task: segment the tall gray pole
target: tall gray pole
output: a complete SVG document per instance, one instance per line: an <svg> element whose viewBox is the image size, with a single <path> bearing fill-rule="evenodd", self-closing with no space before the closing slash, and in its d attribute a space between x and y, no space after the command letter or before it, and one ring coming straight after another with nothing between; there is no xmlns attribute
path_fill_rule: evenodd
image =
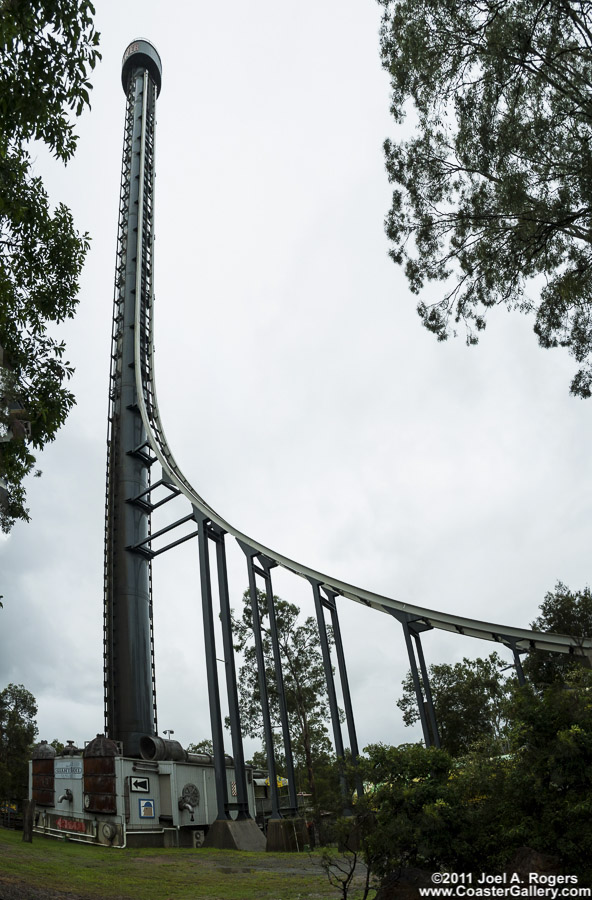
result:
<svg viewBox="0 0 592 900"><path fill-rule="evenodd" d="M122 168L111 357L106 504L104 593L105 724L108 737L122 742L125 755L138 756L140 737L156 734L156 715L151 596L151 554L149 550L132 550L148 538L150 528L150 503L137 499L150 486L150 467L153 461L137 403L135 380L135 351L136 303L144 310L153 300L152 274L155 105L161 85L161 61L155 48L146 40L136 40L125 51L122 68L122 84L127 97Z"/></svg>

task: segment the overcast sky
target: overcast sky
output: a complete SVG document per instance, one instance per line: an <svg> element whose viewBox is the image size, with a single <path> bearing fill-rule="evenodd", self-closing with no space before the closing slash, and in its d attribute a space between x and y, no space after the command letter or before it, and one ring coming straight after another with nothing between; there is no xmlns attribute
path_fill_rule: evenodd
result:
<svg viewBox="0 0 592 900"><path fill-rule="evenodd" d="M18 524L9 538L0 538L1 647L0 684L22 683L38 698L40 738L83 742L103 730L102 628L104 503L109 351L125 98L120 84L121 57L129 41L142 36L154 42L163 60L163 85L158 104L155 278L157 390L163 422L177 461L198 492L226 519L261 543L327 574L408 603L526 628L559 578L576 590L589 584L591 404L568 396L574 365L565 352L539 350L529 318L496 309L478 348L467 348L461 338L441 345L422 328L401 271L389 259L383 224L390 203L381 143L400 134L389 116L389 85L379 59L380 6L371 0L320 0L288 5L265 0L219 4L103 1L96 5L103 60L94 74L91 111L79 121L80 150L66 169L37 150L37 166L55 203L63 199L92 239L76 319L61 327L76 374L72 384L78 403L56 440L38 459L44 477L28 482L31 524ZM196 543L192 541L154 561L154 594L159 730L171 728L183 744L209 736ZM414 740L395 704L408 663L400 626L389 617L342 599L339 605L360 744ZM488 654L496 645L432 631L422 639L429 664ZM288 573L275 571L274 592L313 615L310 587ZM247 583L243 554L229 544L231 595L237 607Z"/></svg>

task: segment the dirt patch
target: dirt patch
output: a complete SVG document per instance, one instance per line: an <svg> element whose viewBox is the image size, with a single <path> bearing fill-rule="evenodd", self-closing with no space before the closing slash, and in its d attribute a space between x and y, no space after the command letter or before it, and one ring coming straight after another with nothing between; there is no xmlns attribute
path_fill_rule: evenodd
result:
<svg viewBox="0 0 592 900"><path fill-rule="evenodd" d="M0 900L96 900L96 896L91 897L90 895L57 891L45 888L37 888L23 882L12 880L7 881L0 879ZM111 898L111 900L118 900L118 898Z"/></svg>
<svg viewBox="0 0 592 900"><path fill-rule="evenodd" d="M162 857L154 856L156 857L132 857L131 860L143 864L171 865L175 865L174 860L169 859Z"/></svg>

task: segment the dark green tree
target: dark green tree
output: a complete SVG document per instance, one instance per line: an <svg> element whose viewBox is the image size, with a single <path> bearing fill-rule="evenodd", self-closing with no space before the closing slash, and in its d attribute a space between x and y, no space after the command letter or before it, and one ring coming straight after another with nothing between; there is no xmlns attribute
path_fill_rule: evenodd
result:
<svg viewBox="0 0 592 900"><path fill-rule="evenodd" d="M558 855L565 872L575 872L589 884L592 877L592 743L592 671L579 667L566 674L565 682L556 681L539 691L530 685L516 692L511 709L510 749L512 765L509 770L506 795L505 827L515 838L544 853Z"/></svg>
<svg viewBox="0 0 592 900"><path fill-rule="evenodd" d="M291 730L292 749L296 767L304 773L309 792L316 796L316 771L329 763L332 751L327 728L328 704L326 686L316 620L311 616L302 623L299 619L299 607L274 596L287 711ZM250 595L248 589L244 594L241 620L233 618L232 626L237 650L243 653L245 661L239 672L239 697L242 728L246 736L262 738L263 730L256 658L253 637L253 628ZM269 624L266 593L258 591L258 603L263 635L263 643L271 715L275 726L280 724L278 699Z"/></svg>
<svg viewBox="0 0 592 900"><path fill-rule="evenodd" d="M266 771L268 765L267 760L267 756L266 751L263 749L254 751L251 759L246 763L254 767L254 768Z"/></svg>
<svg viewBox="0 0 592 900"><path fill-rule="evenodd" d="M37 706L34 696L22 685L9 684L0 694L0 799L21 800L27 796L28 788L28 762L32 746L37 733L35 717L37 713Z"/></svg>
<svg viewBox="0 0 592 900"><path fill-rule="evenodd" d="M571 383L571 393L585 398L592 394L592 228L592 170L590 78L592 67L592 12L588 0L502 0L378 0L384 9L381 37L382 62L392 78L392 113L399 126L407 118L403 139L385 142L387 172L395 192L386 224L393 261L404 264L410 288L418 295L429 281L443 285L417 306L424 325L442 341L462 323L469 344L476 343L490 309L500 305L534 315L534 329L542 347L566 346L579 367Z"/></svg>
<svg viewBox="0 0 592 900"><path fill-rule="evenodd" d="M378 744L365 748L366 757L362 762L364 781L369 787L362 807L373 809L375 816L374 827L366 837L365 852L376 876L383 882L403 867L431 868L435 872L452 857L454 840L460 826L459 810L452 808L448 801L449 782L453 771L453 760L446 751L415 744L394 747Z"/></svg>
<svg viewBox="0 0 592 900"><path fill-rule="evenodd" d="M361 806L374 810L375 822L365 839L365 851L376 875L384 882L396 875L401 867L410 866L430 870L499 874L510 865L518 850L526 846L554 859L559 870L579 877L581 884L589 884L592 877L592 756L592 671L581 667L570 672L564 685L556 682L539 691L528 684L520 688L514 681L507 706L509 753L492 756L492 747L476 747L456 761L450 754L417 744L391 748L378 744L365 749L367 756L361 763L368 791Z"/></svg>
<svg viewBox="0 0 592 900"><path fill-rule="evenodd" d="M213 744L211 739L206 738L196 743L190 743L187 747L187 752L192 753L205 753L213 755Z"/></svg>
<svg viewBox="0 0 592 900"><path fill-rule="evenodd" d="M566 585L558 581L553 592L547 593L540 607L541 613L531 624L532 629L544 632L552 632L573 636L577 645L578 638L592 638L592 596L588 586L581 591L572 592ZM543 686L558 681L562 682L573 668L579 666L590 667L591 662L588 656L560 654L539 650L531 652L525 659L523 665L526 677L537 686Z"/></svg>
<svg viewBox="0 0 592 900"><path fill-rule="evenodd" d="M88 246L88 235L76 232L71 213L63 203L52 211L41 178L34 176L28 145L33 140L42 141L63 164L73 155L77 142L73 121L89 103L89 73L99 59L98 36L93 26L94 6L87 0L4 0L0 5L0 286L0 385L0 527L7 532L18 518L28 520L23 479L34 467L35 457L31 449L40 449L55 437L75 399L65 385L74 370L64 358L65 346L47 327L73 316L78 300L78 281Z"/></svg>
<svg viewBox="0 0 592 900"><path fill-rule="evenodd" d="M430 684L442 747L455 757L466 752L478 741L499 742L503 740L505 721L505 705L508 695L509 681L503 670L508 667L495 651L485 659L479 658L472 660L464 658L462 662L453 664L434 664L429 667ZM409 670L403 683L403 695L396 703L402 711L405 724L409 726L419 721L419 714L412 676Z"/></svg>

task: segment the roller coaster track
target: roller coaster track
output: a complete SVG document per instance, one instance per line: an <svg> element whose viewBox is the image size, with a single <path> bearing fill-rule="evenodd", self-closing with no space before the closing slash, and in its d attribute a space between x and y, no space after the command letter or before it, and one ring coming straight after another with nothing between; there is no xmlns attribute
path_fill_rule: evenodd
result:
<svg viewBox="0 0 592 900"><path fill-rule="evenodd" d="M219 515L194 488L176 461L165 434L158 403L155 380L153 259L154 255L155 110L162 72L159 55L151 43L140 39L127 47L121 72L126 104L111 352L105 520L104 621L105 733L121 742L126 754L138 757L144 737L157 734L155 670L152 604L152 562L154 557L190 539L198 537L205 659L216 776L219 819L227 816L231 805L227 792L209 551L215 546L228 705L238 785L238 806L245 815L248 807L233 645L224 536L231 535L246 555L263 723L271 785L276 784L273 741L258 609L256 576L264 581L286 763L290 785L290 808L297 808L288 719L283 696L282 669L275 618L271 569L278 566L308 581L312 587L336 754L345 757L324 610L330 613L352 756L357 757L357 740L337 611L337 598L345 598L395 618L403 628L426 746L439 745L438 729L421 642L421 632L436 629L502 644L512 650L518 681L525 681L519 655L535 650L583 656L592 662L592 638L546 633L476 619L409 604L348 583L289 558L245 534ZM156 531L152 531L152 512L178 497L189 502L191 511ZM163 475L157 481L150 474L154 463L160 463ZM271 789L274 814L278 814L277 789ZM160 539L178 529L173 539L161 547Z"/></svg>
<svg viewBox="0 0 592 900"><path fill-rule="evenodd" d="M405 603L344 582L296 561L264 545L242 532L217 513L193 487L177 463L165 435L157 399L155 379L153 327L154 298L152 291L146 296L146 284L142 282L144 267L138 265L136 286L135 353L135 365L137 400L150 448L162 466L163 481L181 494L211 522L254 551L295 574L313 582L332 593L404 620L470 637L502 643L517 651L541 650L582 655L592 658L592 638L578 639L567 635L539 632L507 625L497 624ZM137 233L137 258L145 260L144 225L153 212L146 209L146 197L152 197L152 191L140 192L139 215ZM140 167L140 182L148 176L145 156L147 144L143 140ZM147 265L151 266L152 250L150 245Z"/></svg>

